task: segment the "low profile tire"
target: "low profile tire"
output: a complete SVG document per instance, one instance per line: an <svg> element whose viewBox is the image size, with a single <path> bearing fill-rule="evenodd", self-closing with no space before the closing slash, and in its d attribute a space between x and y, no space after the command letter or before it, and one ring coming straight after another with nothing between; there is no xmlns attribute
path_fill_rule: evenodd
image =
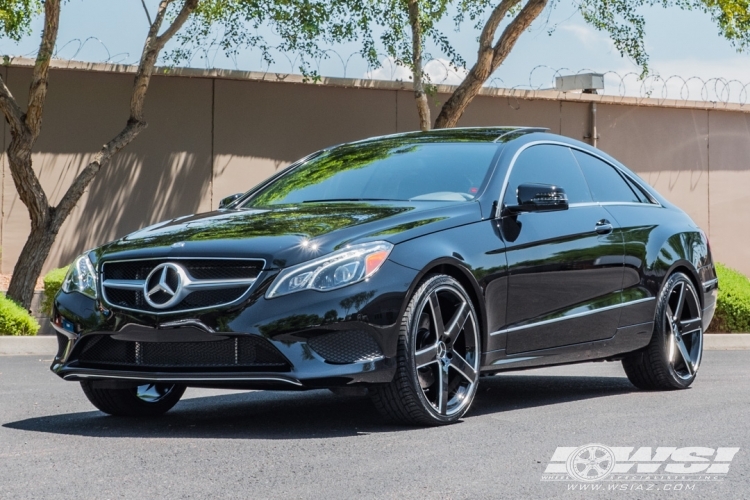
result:
<svg viewBox="0 0 750 500"><path fill-rule="evenodd" d="M408 304L401 323L397 359L397 371L391 383L372 387L370 392L374 404L383 415L394 421L407 424L432 426L456 423L469 409L478 387L480 354L479 324L476 312L469 296L458 281L447 275L431 275L422 282Z"/></svg>
<svg viewBox="0 0 750 500"><path fill-rule="evenodd" d="M158 416L165 413L175 406L185 392L186 387L182 385L168 384L147 384L136 387L120 389L100 388L95 388L94 383L90 381L83 381L81 384L83 391L91 403L102 412L115 416L144 417Z"/></svg>
<svg viewBox="0 0 750 500"><path fill-rule="evenodd" d="M698 294L691 280L684 274L679 272L670 276L660 293L656 310L654 330L651 341L647 347L624 358L623 366L630 381L638 388L648 390L659 390L682 389L689 387L695 379L701 362L703 346L702 309Z"/></svg>

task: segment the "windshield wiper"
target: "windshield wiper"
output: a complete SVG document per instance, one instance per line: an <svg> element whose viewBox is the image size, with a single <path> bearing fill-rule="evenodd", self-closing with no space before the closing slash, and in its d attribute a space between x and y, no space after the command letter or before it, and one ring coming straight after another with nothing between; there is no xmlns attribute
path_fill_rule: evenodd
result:
<svg viewBox="0 0 750 500"><path fill-rule="evenodd" d="M339 198L335 199L328 199L306 200L301 203L309 203L330 202L353 201L404 201L402 200L389 199L375 198Z"/></svg>

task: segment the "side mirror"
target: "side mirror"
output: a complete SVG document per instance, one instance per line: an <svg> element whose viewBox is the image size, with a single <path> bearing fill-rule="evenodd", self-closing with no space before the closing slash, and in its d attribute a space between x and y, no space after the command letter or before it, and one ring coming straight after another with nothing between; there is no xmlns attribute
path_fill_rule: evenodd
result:
<svg viewBox="0 0 750 500"><path fill-rule="evenodd" d="M510 215L514 215L525 212L540 212L564 210L568 210L568 199L564 189L558 186L539 184L520 184L517 190L518 205L504 207L504 213Z"/></svg>
<svg viewBox="0 0 750 500"><path fill-rule="evenodd" d="M241 197L245 193L238 193L226 197L222 199L221 200L219 204L219 209L221 209L225 208L235 201Z"/></svg>

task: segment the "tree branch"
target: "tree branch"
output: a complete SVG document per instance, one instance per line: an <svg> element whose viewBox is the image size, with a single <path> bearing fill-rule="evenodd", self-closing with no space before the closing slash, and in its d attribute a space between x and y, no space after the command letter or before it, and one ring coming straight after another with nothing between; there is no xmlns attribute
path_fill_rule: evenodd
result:
<svg viewBox="0 0 750 500"><path fill-rule="evenodd" d="M147 18L149 25L152 25L153 23L151 19L151 17L145 2L145 0L141 0L143 8L147 17Z"/></svg>
<svg viewBox="0 0 750 500"><path fill-rule="evenodd" d="M31 150L41 130L42 116L48 85L49 68L58 32L60 9L60 0L47 0L45 3L44 26L38 54L32 74L27 111L23 112L4 82L0 81L0 106L10 126L11 138L7 151L9 167L19 197L29 211L32 229L43 226L47 220L49 207L48 200L39 180L33 169L31 158Z"/></svg>
<svg viewBox="0 0 750 500"><path fill-rule="evenodd" d="M157 35L162 23L171 0L162 0L159 5L155 19L150 29L144 45L143 52L135 78L133 93L131 97L130 120L143 121L143 107L146 94L157 58L162 48L182 26L197 5L199 0L185 0L181 9L171 24L162 35Z"/></svg>
<svg viewBox="0 0 750 500"><path fill-rule="evenodd" d="M435 128L447 128L456 126L468 106L491 75L507 57L519 37L538 16L546 5L548 0L528 0L526 4L505 29L494 46L492 44L497 30L502 20L511 8L519 3L519 0L503 0L493 11L484 27L480 36L480 43L477 60L466 77L444 104L435 122Z"/></svg>
<svg viewBox="0 0 750 500"><path fill-rule="evenodd" d="M504 0L494 8L483 28L479 38L479 50L480 52L487 47L491 47L498 27L510 9L519 3L520 0Z"/></svg>
<svg viewBox="0 0 750 500"><path fill-rule="evenodd" d="M514 46L520 36L531 24L539 15L546 6L548 0L529 0L519 13L505 29L495 46L493 52L492 69L491 73L495 71L506 58Z"/></svg>
<svg viewBox="0 0 750 500"><path fill-rule="evenodd" d="M55 209L53 227L57 224L61 225L75 206L86 189L99 172L110 160L114 155L129 144L147 127L147 123L143 120L143 109L145 98L156 61L161 50L168 41L181 27L198 4L198 0L185 0L180 11L171 24L162 35L157 35L166 14L167 9L172 0L162 0L159 5L157 13L148 33L135 79L131 97L130 117L124 129L116 136L106 144L102 148L93 159L76 177Z"/></svg>
<svg viewBox="0 0 750 500"><path fill-rule="evenodd" d="M414 94L420 122L420 129L425 132L431 128L430 111L426 95L424 90L423 79L422 46L422 33L418 0L408 0L408 7L409 21L412 33L412 56L413 84Z"/></svg>
<svg viewBox="0 0 750 500"><path fill-rule="evenodd" d="M22 133L26 131L26 126L24 120L24 114L0 75L0 108L5 116L7 121L13 130L17 133Z"/></svg>
<svg viewBox="0 0 750 500"><path fill-rule="evenodd" d="M41 130L42 114L47 92L49 69L58 32L60 11L60 0L45 0L44 5L45 11L42 38L33 71L25 120L26 125L32 136L32 142L37 138Z"/></svg>

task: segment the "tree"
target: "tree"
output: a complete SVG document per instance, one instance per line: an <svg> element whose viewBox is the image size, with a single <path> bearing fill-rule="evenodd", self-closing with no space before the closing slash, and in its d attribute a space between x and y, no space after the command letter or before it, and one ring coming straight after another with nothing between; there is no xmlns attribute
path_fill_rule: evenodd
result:
<svg viewBox="0 0 750 500"><path fill-rule="evenodd" d="M132 88L129 117L120 133L107 142L75 179L56 206L51 205L32 167L32 149L41 131L42 116L49 80L49 68L57 36L60 12L60 0L0 0L0 33L16 41L29 32L30 21L34 15L43 12L44 24L40 46L33 71L29 96L25 112L0 77L0 108L10 126L11 140L7 150L10 169L19 197L28 210L31 221L31 231L13 271L8 296L28 308L33 294L34 285L62 225L89 185L114 156L136 138L148 126L143 113L145 99L155 65L167 42L174 38L179 46L166 55L168 60L175 64L189 60L194 53L216 43L230 55L245 47L261 47L267 60L271 61L268 44L254 30L262 24L271 25L282 39L281 50L300 51L308 57L303 62L304 70L308 60L322 54L316 43L318 39L328 41L344 40L353 35L352 25L342 14L343 2L338 8L324 0L160 0L153 22L147 9L149 28ZM331 31L323 33L323 25Z"/></svg>
<svg viewBox="0 0 750 500"><path fill-rule="evenodd" d="M375 41L372 34L375 27L381 28L380 41L387 55L413 72L414 94L422 131L430 128L430 113L426 97L433 89L424 71L423 60L426 40L430 40L449 58L450 64L456 68L464 66L464 60L453 49L448 38L436 28L436 24L443 19L451 7L455 13L454 18L457 27L468 18L481 31L478 39L477 58L462 81L443 104L434 123L435 128L455 127L470 103L511 52L520 37L547 7L554 8L555 0L374 0L367 2L352 0L348 4L348 10L356 16L359 35L363 43L361 54L373 65L379 65ZM641 12L642 8L656 6L704 11L709 14L719 27L720 32L740 50L750 48L750 2L746 0L581 0L577 6L585 21L596 29L607 33L622 56L630 57L642 69L642 78L648 74L648 55L644 44L645 20Z"/></svg>
<svg viewBox="0 0 750 500"><path fill-rule="evenodd" d="M732 42L739 51L745 51L750 45L750 3L746 0L703 0L699 2L700 7L710 14L712 18L719 28L720 34Z"/></svg>
<svg viewBox="0 0 750 500"><path fill-rule="evenodd" d="M49 69L58 32L60 12L60 0L46 0L43 5L44 23L40 46L35 62L26 109L24 111L0 77L0 107L10 127L11 140L7 152L9 166L19 197L27 208L31 221L31 231L15 266L7 295L26 308L30 306L34 285L60 228L90 183L118 152L135 139L147 126L143 113L145 98L157 58L165 45L182 26L198 4L198 0L184 0L173 4L173 0L161 0L147 35L134 81L130 102L130 113L124 128L100 149L89 164L79 173L56 206L52 206L32 167L32 149L41 131L42 117L49 81ZM40 3L31 0L4 1L2 21L4 32L13 38L28 29L28 20ZM169 10L171 19L165 30L160 30Z"/></svg>

